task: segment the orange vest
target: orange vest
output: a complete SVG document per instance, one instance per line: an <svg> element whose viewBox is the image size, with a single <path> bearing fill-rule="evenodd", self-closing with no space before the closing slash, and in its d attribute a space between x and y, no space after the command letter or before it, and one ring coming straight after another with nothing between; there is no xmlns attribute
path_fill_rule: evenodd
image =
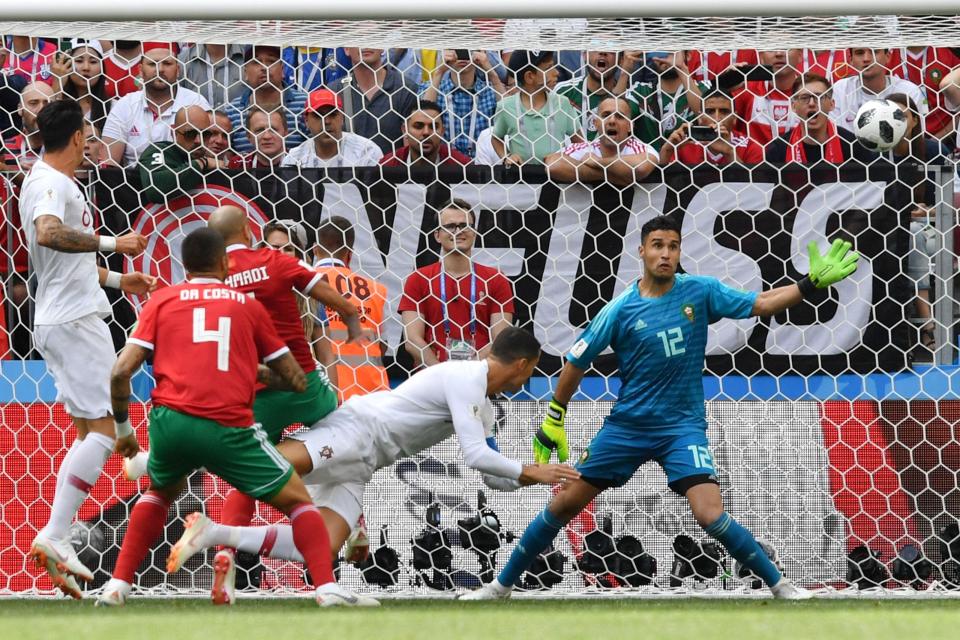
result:
<svg viewBox="0 0 960 640"><path fill-rule="evenodd" d="M378 340L367 345L347 344L348 333L346 325L335 311L327 307L329 323L327 332L337 361L338 390L341 402L351 397L389 388L387 374L381 360L381 347ZM328 260L316 268L331 287L358 307L362 328L371 330L379 339L381 326L383 322L387 291L385 286L369 278L357 274L339 261Z"/></svg>

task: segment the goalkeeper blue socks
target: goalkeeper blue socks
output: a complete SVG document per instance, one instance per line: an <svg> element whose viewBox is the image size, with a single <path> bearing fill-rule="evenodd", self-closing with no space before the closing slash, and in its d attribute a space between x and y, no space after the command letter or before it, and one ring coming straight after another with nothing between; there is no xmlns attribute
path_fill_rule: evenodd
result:
<svg viewBox="0 0 960 640"><path fill-rule="evenodd" d="M532 563L551 543L565 524L559 520L545 508L527 527L509 559L497 578L497 582L506 587L513 587L519 580L524 572Z"/></svg>
<svg viewBox="0 0 960 640"><path fill-rule="evenodd" d="M705 528L705 532L723 545L734 558L750 569L770 587L776 584L782 577L780 572L760 546L751 533L728 514L724 512L717 520Z"/></svg>

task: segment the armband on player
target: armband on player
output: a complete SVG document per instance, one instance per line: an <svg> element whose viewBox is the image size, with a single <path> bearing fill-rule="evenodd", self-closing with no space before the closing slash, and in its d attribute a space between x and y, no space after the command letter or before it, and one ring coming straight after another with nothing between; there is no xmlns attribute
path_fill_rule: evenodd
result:
<svg viewBox="0 0 960 640"><path fill-rule="evenodd" d="M116 237L110 236L104 236L102 235L98 237L98 247L99 251L104 252L114 252L117 245L117 241Z"/></svg>
<svg viewBox="0 0 960 640"><path fill-rule="evenodd" d="M122 275L120 272L109 271L106 276L104 283L104 287L115 289L121 289Z"/></svg>
<svg viewBox="0 0 960 640"><path fill-rule="evenodd" d="M125 438L135 433L128 416L127 418L121 421L115 421L115 434L117 439Z"/></svg>

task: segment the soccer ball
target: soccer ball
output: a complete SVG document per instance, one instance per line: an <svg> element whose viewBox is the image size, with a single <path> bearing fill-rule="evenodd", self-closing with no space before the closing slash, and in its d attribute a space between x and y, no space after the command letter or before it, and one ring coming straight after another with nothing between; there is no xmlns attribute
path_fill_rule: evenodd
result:
<svg viewBox="0 0 960 640"><path fill-rule="evenodd" d="M101 563L101 559L106 549L106 538L103 531L99 526L83 521L77 521L71 525L69 532L71 545L77 553L80 561L92 571L99 570Z"/></svg>
<svg viewBox="0 0 960 640"><path fill-rule="evenodd" d="M889 100L873 100L866 103L857 111L855 122L855 136L861 144L872 151L882 152L889 150L898 144L906 133L907 123L905 114L899 105Z"/></svg>

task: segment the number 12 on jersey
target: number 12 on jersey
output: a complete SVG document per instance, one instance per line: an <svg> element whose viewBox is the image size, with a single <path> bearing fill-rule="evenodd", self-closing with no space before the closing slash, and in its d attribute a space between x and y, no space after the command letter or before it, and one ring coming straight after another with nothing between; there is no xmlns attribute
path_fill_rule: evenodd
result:
<svg viewBox="0 0 960 640"><path fill-rule="evenodd" d="M665 331L661 331L656 334L662 341L666 357L676 356L685 353L685 347L681 346L684 338L681 327L675 327Z"/></svg>
<svg viewBox="0 0 960 640"><path fill-rule="evenodd" d="M229 359L231 318L226 316L220 318L216 330L206 330L206 308L198 307L193 310L193 343L213 342L217 344L217 369L224 372L229 371Z"/></svg>

